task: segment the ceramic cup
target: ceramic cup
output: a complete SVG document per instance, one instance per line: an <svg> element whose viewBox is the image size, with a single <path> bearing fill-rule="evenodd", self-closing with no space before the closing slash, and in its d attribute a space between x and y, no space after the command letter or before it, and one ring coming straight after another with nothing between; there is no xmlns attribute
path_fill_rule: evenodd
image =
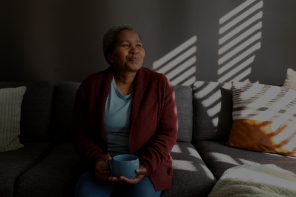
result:
<svg viewBox="0 0 296 197"><path fill-rule="evenodd" d="M124 154L120 155L114 156L112 161L108 161L106 162L110 165L111 162L112 166L112 176L118 177L123 176L127 178L132 179L136 177L137 176L136 169L139 168L139 160L138 156L127 154Z"/></svg>

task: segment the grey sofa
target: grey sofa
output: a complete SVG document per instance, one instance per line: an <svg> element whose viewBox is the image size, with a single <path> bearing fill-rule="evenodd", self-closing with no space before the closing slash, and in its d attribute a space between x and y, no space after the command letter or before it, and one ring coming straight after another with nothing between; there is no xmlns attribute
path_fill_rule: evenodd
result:
<svg viewBox="0 0 296 197"><path fill-rule="evenodd" d="M70 139L70 128L73 104L76 91L81 83L69 82L57 84L46 81L38 82L0 82L0 88L28 86L22 103L20 140L25 147L14 151L0 152L0 197L7 197L43 197L52 196L56 197L63 196L63 190L72 168L79 160ZM229 147L225 145L231 128L232 120L231 116L232 106L232 92L229 84L222 84L215 82L196 82L192 87L184 86L174 86L175 91L179 123L179 128L177 142L171 152L173 163L174 172L171 189L162 192L161 196L207 196L224 171L234 166L249 163L273 164L296 173L296 158L271 154L242 150Z"/></svg>

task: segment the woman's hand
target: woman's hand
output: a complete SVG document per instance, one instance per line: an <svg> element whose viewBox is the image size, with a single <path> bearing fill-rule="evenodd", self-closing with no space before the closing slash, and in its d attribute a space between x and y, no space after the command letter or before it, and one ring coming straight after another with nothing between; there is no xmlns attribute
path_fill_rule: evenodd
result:
<svg viewBox="0 0 296 197"><path fill-rule="evenodd" d="M109 177L110 182L111 181L114 181L124 185L134 185L141 181L144 177L146 173L146 168L143 166L141 166L137 169L136 170L137 176L135 178L131 179L129 179L123 176L118 177L120 178L114 177Z"/></svg>
<svg viewBox="0 0 296 197"><path fill-rule="evenodd" d="M110 180L107 178L109 178L111 171L109 164L106 163L106 161L111 161L112 159L112 157L108 154L103 154L97 161L95 165L95 169L94 170L96 178L100 183L106 183Z"/></svg>

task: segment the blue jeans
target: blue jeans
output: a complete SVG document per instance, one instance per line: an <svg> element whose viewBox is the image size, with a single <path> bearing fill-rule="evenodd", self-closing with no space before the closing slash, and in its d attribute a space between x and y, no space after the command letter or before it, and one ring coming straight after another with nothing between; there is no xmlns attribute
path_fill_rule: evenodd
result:
<svg viewBox="0 0 296 197"><path fill-rule="evenodd" d="M137 197L141 196L142 197L159 197L161 193L161 191L155 191L154 187L149 178L147 177L146 177L140 181L140 182L135 185L122 185L116 182L110 181L107 183L100 183L96 180L94 172L88 171L86 171L79 179L76 185L75 192L75 197L105 197L118 196Z"/></svg>

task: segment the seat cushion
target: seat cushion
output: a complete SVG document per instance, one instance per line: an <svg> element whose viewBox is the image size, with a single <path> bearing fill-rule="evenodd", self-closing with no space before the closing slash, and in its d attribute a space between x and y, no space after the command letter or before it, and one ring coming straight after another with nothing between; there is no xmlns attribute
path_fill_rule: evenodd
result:
<svg viewBox="0 0 296 197"><path fill-rule="evenodd" d="M239 149L227 146L225 144L226 141L222 142L214 141L202 141L198 142L195 142L194 145L200 154L203 160L218 180L224 172L224 171L232 167L244 164L252 164L256 163L263 164L273 164L277 166L286 170L296 173L296 158L294 157L275 154L270 153L266 153L251 151Z"/></svg>
<svg viewBox="0 0 296 197"><path fill-rule="evenodd" d="M69 177L69 174L73 165L75 165L79 160L79 158L75 151L73 144L68 143L56 144L46 157L36 165L24 173L19 179L16 184L15 196L20 197L52 197L52 196L56 197L63 196L63 190L66 183Z"/></svg>
<svg viewBox="0 0 296 197"><path fill-rule="evenodd" d="M77 90L80 84L76 82L63 82L65 83L58 84L56 88L55 100L54 109L54 127L53 132L54 130L53 138L55 142L71 142L70 135L71 131L70 130L72 118L73 105ZM173 86L174 88L177 108L178 120L178 132L177 141L191 142L192 138L192 129L193 125L192 121L193 115L192 96L192 92L190 86Z"/></svg>
<svg viewBox="0 0 296 197"><path fill-rule="evenodd" d="M170 154L173 159L173 175L172 184L170 190L166 190L162 192L161 197L174 196L180 196L184 197L191 196L208 196L212 188L216 182L216 180L211 172L207 167L194 147L191 143L182 142L178 142L173 148Z"/></svg>
<svg viewBox="0 0 296 197"><path fill-rule="evenodd" d="M20 177L16 185L16 197L31 197L38 196L49 197L53 196L58 197L63 195L63 189L69 176L72 166L76 164L79 160L79 158L75 152L73 144L62 143L64 144L57 144L45 158L36 165L28 170ZM179 142L174 147L171 153L173 160L173 170L174 168L171 190L163 191L161 195L162 197L169 196L207 196L216 182L216 180L213 175L202 160L200 156L191 143Z"/></svg>
<svg viewBox="0 0 296 197"><path fill-rule="evenodd" d="M232 96L231 83L224 83L212 82L198 81L193 84L193 141L214 140L219 140L224 141L228 140L228 138L232 124L232 105L233 107Z"/></svg>
<svg viewBox="0 0 296 197"><path fill-rule="evenodd" d="M10 197L14 197L14 185L16 181L23 173L36 164L49 152L52 147L51 143L43 142L38 143L24 143L24 147L20 149L11 151L4 152L0 152L0 192L1 196Z"/></svg>
<svg viewBox="0 0 296 197"><path fill-rule="evenodd" d="M49 139L50 123L52 113L52 107L54 87L54 83L46 81L41 81L39 82L0 82L0 88L17 87L22 86L26 86L26 91L23 98L21 110L21 118L20 127L21 133L19 137L21 142L21 143L38 141L42 140L44 141Z"/></svg>

